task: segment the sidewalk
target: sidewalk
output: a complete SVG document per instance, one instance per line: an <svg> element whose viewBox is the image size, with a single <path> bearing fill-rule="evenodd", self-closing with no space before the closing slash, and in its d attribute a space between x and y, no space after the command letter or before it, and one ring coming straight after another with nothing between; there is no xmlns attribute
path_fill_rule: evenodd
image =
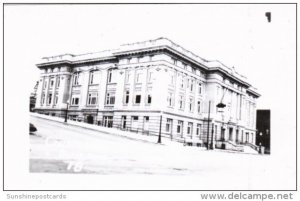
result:
<svg viewBox="0 0 300 201"><path fill-rule="evenodd" d="M92 124L85 123L83 122L79 122L71 120L69 120L65 123L63 118L56 117L35 113L30 113L30 116L36 117L62 123L68 125L75 126L87 129L89 129L101 132L105 134L113 135L122 137L127 138L132 140L136 140L149 143L154 143L159 145L178 146L183 146L183 144L175 141L171 141L170 139L163 137L162 138L162 143L160 144L157 143L158 137L159 136L144 135L140 133L136 133L127 131L120 130L115 128L109 128Z"/></svg>
<svg viewBox="0 0 300 201"><path fill-rule="evenodd" d="M161 145L173 146L182 147L184 146L183 143L178 142L174 141L171 141L171 139L163 137L161 138L162 143L161 144L157 144L158 136L144 135L140 133L136 133L127 131L120 130L115 128L109 128L92 124L70 120L68 120L66 124L64 121L64 118L55 117L36 113L30 113L31 116L45 119L57 122L68 125L75 126L87 129L89 129L101 132L105 134L107 134L121 137L133 140L139 141ZM259 155L258 153L253 151L246 148L247 149L242 152L238 152L230 150L226 150L218 149L210 150L208 151L219 152L235 153L244 154L250 154ZM193 147L202 150L206 150L206 148L204 147Z"/></svg>

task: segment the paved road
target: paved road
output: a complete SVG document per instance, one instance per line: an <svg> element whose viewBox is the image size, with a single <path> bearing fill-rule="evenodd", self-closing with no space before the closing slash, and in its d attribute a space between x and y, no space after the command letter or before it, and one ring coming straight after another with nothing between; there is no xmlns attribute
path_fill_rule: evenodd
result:
<svg viewBox="0 0 300 201"><path fill-rule="evenodd" d="M184 174L188 169L181 164L181 160L170 160L179 153L175 147L184 147L180 145L173 147L168 147L154 143L137 141L117 136L107 134L96 131L68 125L35 117L31 117L31 121L38 129L34 136L30 136L31 147L30 154L31 159L30 168L31 172L35 172L90 173L113 174L125 173L150 174L160 173L161 174ZM163 163L167 161L173 164Z"/></svg>
<svg viewBox="0 0 300 201"><path fill-rule="evenodd" d="M68 125L35 117L31 117L31 122L37 127L38 131L35 136L30 136L30 172L37 172L65 173L86 174L109 175L154 175L173 176L179 176L181 184L198 184L203 186L201 188L216 189L217 185L224 189L258 189L261 185L264 190L272 186L269 181L273 180L277 180L281 181L285 179L284 175L277 174L274 168L274 161L270 161L270 156L265 156L230 153L215 151L208 151L202 150L196 147L185 147L178 143L175 145L163 145L147 142L143 142L103 133L78 127ZM199 185L194 188L199 189Z"/></svg>
<svg viewBox="0 0 300 201"><path fill-rule="evenodd" d="M261 189L265 190L270 189L292 189L295 176L295 172L293 168L280 161L275 157L246 154L229 153L218 151L210 151L202 150L196 147L186 147L179 143L163 145L135 140L131 140L120 136L116 136L52 121L31 116L31 122L36 126L38 130L34 136L30 135L30 171L34 173L44 172L55 173L67 173L78 174L120 176L136 176L129 178L142 177L146 179L157 178L154 176L163 176L164 180L159 180L164 189L186 189L234 189L238 190L253 189ZM119 184L128 185L127 181ZM138 189L133 182L133 189ZM168 183L172 178L174 182ZM155 186L154 189L157 189L157 182ZM279 171L277 170L288 170L290 171ZM123 185L120 189L124 189Z"/></svg>

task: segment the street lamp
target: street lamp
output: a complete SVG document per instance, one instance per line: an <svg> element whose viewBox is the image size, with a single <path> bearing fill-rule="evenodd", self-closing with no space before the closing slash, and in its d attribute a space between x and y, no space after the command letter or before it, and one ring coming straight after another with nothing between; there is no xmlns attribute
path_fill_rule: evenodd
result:
<svg viewBox="0 0 300 201"><path fill-rule="evenodd" d="M224 111L224 109L226 106L227 105L221 102L216 105L217 109L217 112L222 112L222 114ZM224 114L223 114L222 115L222 123L221 134L221 138L223 138L222 135L222 134L223 130L222 132L224 121ZM220 139L223 141L225 139Z"/></svg>
<svg viewBox="0 0 300 201"><path fill-rule="evenodd" d="M69 99L66 104L66 110L65 117L65 121L63 122L67 122L68 111Z"/></svg>
<svg viewBox="0 0 300 201"><path fill-rule="evenodd" d="M209 101L208 116L208 120L207 135L207 150L209 150L209 134L210 130L209 132L210 117L210 109L211 101Z"/></svg>
<svg viewBox="0 0 300 201"><path fill-rule="evenodd" d="M160 115L160 121L159 134L157 143L161 143L161 134L162 120L162 115Z"/></svg>

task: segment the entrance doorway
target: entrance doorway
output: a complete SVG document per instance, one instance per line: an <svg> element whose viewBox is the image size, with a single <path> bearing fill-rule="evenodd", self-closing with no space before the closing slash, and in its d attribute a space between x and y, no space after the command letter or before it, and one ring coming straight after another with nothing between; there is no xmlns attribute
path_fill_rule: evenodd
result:
<svg viewBox="0 0 300 201"><path fill-rule="evenodd" d="M126 116L122 116L121 121L121 127L122 129L126 129Z"/></svg>
<svg viewBox="0 0 300 201"><path fill-rule="evenodd" d="M92 115L88 115L87 118L87 123L89 124L93 124L94 120L93 116Z"/></svg>
<svg viewBox="0 0 300 201"><path fill-rule="evenodd" d="M236 137L235 140L237 144L239 141L239 131L240 130L236 129Z"/></svg>
<svg viewBox="0 0 300 201"><path fill-rule="evenodd" d="M246 132L246 143L249 143L249 134L250 133Z"/></svg>
<svg viewBox="0 0 300 201"><path fill-rule="evenodd" d="M144 116L143 129L144 132L147 133L149 132L149 116Z"/></svg>
<svg viewBox="0 0 300 201"><path fill-rule="evenodd" d="M221 141L225 141L225 128L222 128L221 131Z"/></svg>

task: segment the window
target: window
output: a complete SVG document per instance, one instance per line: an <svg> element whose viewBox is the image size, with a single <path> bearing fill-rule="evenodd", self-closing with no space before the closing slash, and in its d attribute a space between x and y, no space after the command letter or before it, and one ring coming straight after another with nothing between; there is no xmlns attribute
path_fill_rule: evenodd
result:
<svg viewBox="0 0 300 201"><path fill-rule="evenodd" d="M89 84L92 84L90 85L94 84L94 71L91 71L90 73L90 77Z"/></svg>
<svg viewBox="0 0 300 201"><path fill-rule="evenodd" d="M168 106L172 107L170 106L173 106L173 99L172 101L173 97L173 94L169 92L168 95L167 99L168 105Z"/></svg>
<svg viewBox="0 0 300 201"><path fill-rule="evenodd" d="M184 109L184 98L181 94L179 97L179 109Z"/></svg>
<svg viewBox="0 0 300 201"><path fill-rule="evenodd" d="M55 94L54 103L54 105L57 105L58 101L58 94Z"/></svg>
<svg viewBox="0 0 300 201"><path fill-rule="evenodd" d="M108 70L108 83L111 83L112 81L112 70L110 70L112 69Z"/></svg>
<svg viewBox="0 0 300 201"><path fill-rule="evenodd" d="M110 102L110 93L107 93L106 98L106 104L108 105Z"/></svg>
<svg viewBox="0 0 300 201"><path fill-rule="evenodd" d="M43 92L41 99L41 104L43 105L45 102L45 94Z"/></svg>
<svg viewBox="0 0 300 201"><path fill-rule="evenodd" d="M173 120L168 118L167 119L166 128L166 132L170 133L172 129L172 124Z"/></svg>
<svg viewBox="0 0 300 201"><path fill-rule="evenodd" d="M131 60L131 58L127 58L127 64L130 64Z"/></svg>
<svg viewBox="0 0 300 201"><path fill-rule="evenodd" d="M79 73L75 73L74 76L73 80L73 84L76 86L77 85L79 85L79 78L80 74Z"/></svg>
<svg viewBox="0 0 300 201"><path fill-rule="evenodd" d="M137 72L136 75L136 83L141 83L142 79L142 73L141 72Z"/></svg>
<svg viewBox="0 0 300 201"><path fill-rule="evenodd" d="M114 105L115 103L115 94L109 93L107 93L106 100L106 105Z"/></svg>
<svg viewBox="0 0 300 201"><path fill-rule="evenodd" d="M103 116L103 126L106 127L112 128L113 126L113 116Z"/></svg>
<svg viewBox="0 0 300 201"><path fill-rule="evenodd" d="M153 72L149 72L148 75L148 82L152 82L153 78Z"/></svg>
<svg viewBox="0 0 300 201"><path fill-rule="evenodd" d="M125 83L129 83L131 74L128 70L127 72L125 82Z"/></svg>
<svg viewBox="0 0 300 201"><path fill-rule="evenodd" d="M97 103L97 95L98 97L97 93L89 93L88 96L88 105L96 105Z"/></svg>
<svg viewBox="0 0 300 201"><path fill-rule="evenodd" d="M173 85L174 83L174 74L171 74L170 77L170 84Z"/></svg>
<svg viewBox="0 0 300 201"><path fill-rule="evenodd" d="M192 112L193 110L193 98L190 98L189 101L189 111Z"/></svg>
<svg viewBox="0 0 300 201"><path fill-rule="evenodd" d="M197 111L200 115L201 111L201 102L199 100L197 103Z"/></svg>
<svg viewBox="0 0 300 201"><path fill-rule="evenodd" d="M182 75L181 80L181 86L180 84L181 88L184 88L184 77Z"/></svg>
<svg viewBox="0 0 300 201"><path fill-rule="evenodd" d="M58 75L56 82L56 88L59 88L60 86L60 77Z"/></svg>
<svg viewBox="0 0 300 201"><path fill-rule="evenodd" d="M198 85L198 94L201 94L202 92L202 84L200 82Z"/></svg>
<svg viewBox="0 0 300 201"><path fill-rule="evenodd" d="M196 133L197 136L199 136L201 131L201 127L202 125L201 124L197 124Z"/></svg>
<svg viewBox="0 0 300 201"><path fill-rule="evenodd" d="M152 100L152 98L151 94L148 94L147 97L147 104L151 104Z"/></svg>
<svg viewBox="0 0 300 201"><path fill-rule="evenodd" d="M131 130L135 130L138 131L139 125L139 121L138 123L139 117L137 116L132 116L131 119Z"/></svg>
<svg viewBox="0 0 300 201"><path fill-rule="evenodd" d="M185 87L189 88L190 84L190 80L188 78L187 81L187 86Z"/></svg>
<svg viewBox="0 0 300 201"><path fill-rule="evenodd" d="M128 104L129 102L129 90L126 90L125 95L125 104Z"/></svg>
<svg viewBox="0 0 300 201"><path fill-rule="evenodd" d="M177 132L178 134L182 134L183 126L183 121L180 121L179 119L177 126Z"/></svg>
<svg viewBox="0 0 300 201"><path fill-rule="evenodd" d="M192 135L193 123L192 122L188 122L187 133L188 135Z"/></svg>
<svg viewBox="0 0 300 201"><path fill-rule="evenodd" d="M44 84L44 89L46 89L47 85L47 81L45 81Z"/></svg>
<svg viewBox="0 0 300 201"><path fill-rule="evenodd" d="M193 92L194 86L194 80L191 80L190 91Z"/></svg>
<svg viewBox="0 0 300 201"><path fill-rule="evenodd" d="M50 105L52 101L52 93L49 93L48 96L47 104L49 104Z"/></svg>
<svg viewBox="0 0 300 201"><path fill-rule="evenodd" d="M184 69L187 69L187 64L184 63L182 64Z"/></svg>
<svg viewBox="0 0 300 201"><path fill-rule="evenodd" d="M79 97L74 97L76 96L72 97L71 105L77 106L78 104L79 106Z"/></svg>
<svg viewBox="0 0 300 201"><path fill-rule="evenodd" d="M110 99L110 103L111 105L115 104L115 96L111 96Z"/></svg>
<svg viewBox="0 0 300 201"><path fill-rule="evenodd" d="M52 88L54 85L54 78L51 78L50 81L50 86L48 87Z"/></svg>
<svg viewBox="0 0 300 201"><path fill-rule="evenodd" d="M135 104L140 104L141 100L141 95L136 95L135 100Z"/></svg>

